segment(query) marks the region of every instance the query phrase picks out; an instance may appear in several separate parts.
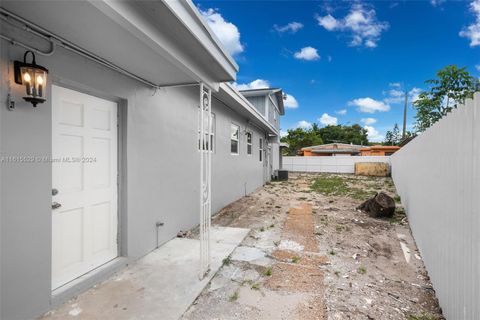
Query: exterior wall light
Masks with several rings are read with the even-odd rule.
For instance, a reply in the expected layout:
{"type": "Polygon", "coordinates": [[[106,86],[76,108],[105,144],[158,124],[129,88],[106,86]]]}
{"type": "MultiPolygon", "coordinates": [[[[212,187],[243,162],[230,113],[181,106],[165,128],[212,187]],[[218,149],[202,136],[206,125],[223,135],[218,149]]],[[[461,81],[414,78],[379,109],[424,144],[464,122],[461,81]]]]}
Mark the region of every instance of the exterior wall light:
{"type": "Polygon", "coordinates": [[[47,76],[48,70],[44,67],[36,64],[35,55],[32,51],[25,51],[23,62],[18,61],[14,61],[14,71],[15,81],[17,84],[21,84],[25,86],[26,96],[22,97],[25,101],[32,103],[33,107],[37,107],[37,104],[42,103],[46,101],[46,92],[47,76]],[[32,56],[32,60],[30,64],[25,61],[29,52],[32,56]]]}

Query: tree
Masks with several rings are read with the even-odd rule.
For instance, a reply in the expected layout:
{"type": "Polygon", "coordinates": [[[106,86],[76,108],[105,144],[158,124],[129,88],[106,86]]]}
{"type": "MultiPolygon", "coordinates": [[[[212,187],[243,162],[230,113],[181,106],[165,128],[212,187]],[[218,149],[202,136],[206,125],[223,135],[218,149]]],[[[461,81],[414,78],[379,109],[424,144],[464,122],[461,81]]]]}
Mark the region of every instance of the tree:
{"type": "Polygon", "coordinates": [[[359,124],[354,124],[350,126],[342,125],[331,125],[318,129],[319,132],[325,144],[326,143],[336,143],[334,142],[343,143],[350,143],[360,145],[367,145],[368,141],[367,130],[358,125],[359,124]]]}
{"type": "Polygon", "coordinates": [[[350,126],[338,125],[331,125],[321,128],[315,123],[308,129],[299,128],[287,130],[287,135],[280,140],[289,144],[288,155],[296,155],[301,148],[328,143],[351,143],[359,145],[368,145],[367,130],[356,124],[350,126]]]}
{"type": "Polygon", "coordinates": [[[424,82],[430,86],[430,90],[420,93],[419,97],[413,104],[417,112],[415,117],[416,121],[415,126],[418,131],[424,131],[448,113],[459,105],[464,103],[466,98],[473,98],[474,93],[480,90],[480,84],[479,80],[469,74],[465,67],[459,68],[454,65],[449,65],[437,72],[437,79],[429,80],[424,82]]]}
{"type": "Polygon", "coordinates": [[[385,140],[383,144],[383,145],[390,146],[395,146],[399,144],[401,140],[402,136],[401,138],[399,127],[397,123],[396,122],[392,130],[387,131],[385,136],[385,140]]]}
{"type": "Polygon", "coordinates": [[[318,128],[313,127],[309,129],[300,128],[292,129],[287,130],[287,136],[282,137],[281,141],[289,144],[288,150],[288,155],[295,156],[299,150],[304,147],[322,144],[323,140],[318,132],[318,128]]]}

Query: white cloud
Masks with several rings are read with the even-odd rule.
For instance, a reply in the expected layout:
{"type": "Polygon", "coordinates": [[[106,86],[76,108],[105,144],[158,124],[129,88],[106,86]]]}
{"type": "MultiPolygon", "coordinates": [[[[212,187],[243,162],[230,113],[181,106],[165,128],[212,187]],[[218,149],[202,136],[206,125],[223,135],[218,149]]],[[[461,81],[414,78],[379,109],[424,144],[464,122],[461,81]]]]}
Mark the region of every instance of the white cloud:
{"type": "Polygon", "coordinates": [[[351,33],[351,40],[349,44],[352,46],[364,46],[369,48],[373,48],[377,46],[377,42],[380,40],[381,34],[389,28],[388,22],[377,20],[376,11],[372,8],[367,7],[361,3],[354,3],[350,9],[349,13],[342,19],[337,19],[330,14],[322,17],[318,15],[316,18],[319,25],[330,31],[339,31],[351,33]]]}
{"type": "Polygon", "coordinates": [[[347,113],[347,109],[342,109],[335,112],[339,115],[346,115],[347,113]]]}
{"type": "Polygon", "coordinates": [[[415,87],[409,91],[409,99],[410,103],[413,103],[418,100],[419,96],[419,95],[423,90],[419,88],[415,87]]]}
{"type": "MultiPolygon", "coordinates": [[[[383,92],[383,94],[387,96],[384,100],[385,103],[390,104],[404,103],[405,99],[405,92],[402,88],[402,86],[398,83],[392,83],[388,85],[393,88],[383,92]]],[[[408,93],[408,99],[410,103],[411,103],[415,102],[418,98],[419,95],[423,90],[417,87],[413,87],[408,93]]]]}
{"type": "Polygon", "coordinates": [[[470,45],[471,47],[478,46],[480,45],[480,0],[475,0],[470,3],[470,10],[474,13],[475,17],[475,22],[471,24],[467,27],[460,31],[459,35],[462,37],[468,38],[470,41],[470,45]]]}
{"type": "Polygon", "coordinates": [[[301,29],[302,29],[304,25],[302,23],[296,22],[291,22],[286,25],[282,26],[274,25],[274,29],[278,32],[282,33],[286,32],[295,33],[301,29]]]}
{"type": "Polygon", "coordinates": [[[328,115],[330,114],[325,113],[318,119],[321,124],[326,126],[331,125],[337,125],[338,121],[339,120],[335,117],[328,115]]]}
{"type": "Polygon", "coordinates": [[[367,134],[369,141],[376,142],[382,142],[384,139],[383,135],[380,134],[379,131],[372,126],[365,125],[364,128],[365,129],[367,130],[367,134]]]}
{"type": "Polygon", "coordinates": [[[285,93],[284,106],[286,108],[294,109],[298,108],[298,103],[294,96],[293,96],[289,94],[285,93]]]}
{"type": "Polygon", "coordinates": [[[390,89],[386,91],[384,91],[384,95],[388,96],[383,100],[387,103],[390,104],[392,104],[399,103],[403,101],[404,101],[404,96],[405,94],[403,90],[398,87],[394,87],[394,89],[390,89]]]}
{"type": "Polygon", "coordinates": [[[244,47],[240,40],[240,33],[237,27],[233,23],[226,21],[220,13],[214,9],[211,8],[205,11],[200,10],[201,13],[206,20],[208,24],[223,45],[225,49],[229,54],[234,55],[240,53],[244,51],[244,47]]]}
{"type": "Polygon", "coordinates": [[[294,57],[297,59],[301,59],[311,61],[320,59],[320,56],[315,48],[309,46],[303,48],[299,51],[294,53],[294,57]]]}
{"type": "Polygon", "coordinates": [[[476,65],[475,66],[476,70],[480,72],[480,64],[476,65]]]}
{"type": "Polygon", "coordinates": [[[280,130],[280,137],[282,138],[288,136],[288,131],[280,130]]]}
{"type": "Polygon", "coordinates": [[[296,125],[296,128],[309,129],[311,128],[312,124],[310,122],[303,120],[299,121],[296,125]]]}
{"type": "Polygon", "coordinates": [[[328,14],[328,15],[322,17],[318,16],[317,19],[318,24],[326,29],[330,31],[332,31],[336,29],[341,27],[341,22],[337,21],[332,15],[328,14]]]}
{"type": "Polygon", "coordinates": [[[378,121],[374,118],[362,118],[361,121],[363,123],[366,125],[371,125],[377,122],[378,121]]]}
{"type": "Polygon", "coordinates": [[[369,97],[364,97],[366,98],[361,98],[355,99],[347,103],[351,106],[356,106],[359,112],[368,113],[374,113],[378,111],[381,112],[389,111],[391,107],[387,104],[381,101],[375,100],[369,97]]]}
{"type": "Polygon", "coordinates": [[[257,79],[249,83],[237,84],[239,83],[233,82],[232,84],[237,90],[241,90],[260,89],[268,88],[271,86],[270,85],[269,81],[262,79],[257,79]]]}

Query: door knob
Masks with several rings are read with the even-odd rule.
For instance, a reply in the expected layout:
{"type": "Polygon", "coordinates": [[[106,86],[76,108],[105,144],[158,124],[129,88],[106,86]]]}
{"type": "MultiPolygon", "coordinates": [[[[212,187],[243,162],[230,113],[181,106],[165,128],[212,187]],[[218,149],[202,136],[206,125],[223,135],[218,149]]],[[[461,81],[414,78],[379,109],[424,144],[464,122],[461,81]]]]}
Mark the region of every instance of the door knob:
{"type": "Polygon", "coordinates": [[[53,202],[52,204],[52,208],[53,210],[57,209],[61,207],[61,204],[56,202],[53,202]]]}

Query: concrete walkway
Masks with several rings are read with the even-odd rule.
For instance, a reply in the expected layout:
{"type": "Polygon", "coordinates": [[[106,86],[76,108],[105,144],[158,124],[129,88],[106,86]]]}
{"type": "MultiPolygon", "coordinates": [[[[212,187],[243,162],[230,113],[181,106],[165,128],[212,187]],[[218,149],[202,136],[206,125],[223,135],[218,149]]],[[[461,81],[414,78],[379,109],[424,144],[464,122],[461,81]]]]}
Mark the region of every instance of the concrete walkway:
{"type": "Polygon", "coordinates": [[[50,312],[42,318],[46,320],[83,319],[93,320],[100,319],[130,320],[137,319],[154,319],[158,320],[179,319],[202,291],[222,265],[222,261],[242,242],[250,230],[242,228],[214,227],[211,234],[212,242],[212,259],[211,270],[207,277],[201,281],[198,279],[199,265],[199,240],[184,238],[175,238],[122,271],[63,305],[58,309],[50,312]]]}

